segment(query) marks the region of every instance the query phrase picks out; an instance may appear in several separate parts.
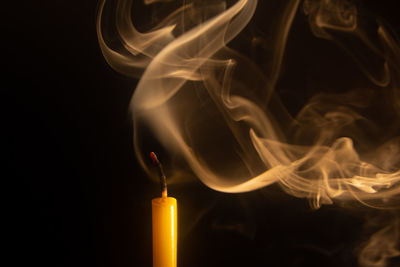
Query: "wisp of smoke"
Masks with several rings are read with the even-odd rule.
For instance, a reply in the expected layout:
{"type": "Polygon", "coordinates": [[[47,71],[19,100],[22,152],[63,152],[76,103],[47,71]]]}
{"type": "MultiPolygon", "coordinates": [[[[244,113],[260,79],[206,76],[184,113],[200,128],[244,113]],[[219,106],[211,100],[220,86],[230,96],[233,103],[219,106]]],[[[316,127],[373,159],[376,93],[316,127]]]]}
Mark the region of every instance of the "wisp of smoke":
{"type": "MultiPolygon", "coordinates": [[[[172,175],[180,170],[178,162],[184,162],[203,183],[214,190],[233,193],[252,191],[277,183],[284,191],[294,196],[308,199],[314,208],[337,201],[358,201],[368,206],[382,209],[397,208],[400,194],[400,89],[400,45],[395,33],[379,19],[362,15],[355,2],[343,0],[305,0],[302,4],[299,0],[277,1],[266,1],[265,6],[272,9],[264,19],[265,39],[255,37],[247,43],[262,47],[261,64],[227,45],[243,33],[257,11],[257,0],[223,1],[188,1],[178,4],[174,1],[144,1],[145,5],[152,5],[156,9],[166,6],[176,9],[148,23],[152,26],[144,31],[139,31],[132,16],[132,0],[118,0],[115,6],[115,31],[118,42],[108,41],[103,17],[107,2],[102,0],[99,6],[97,30],[100,47],[107,62],[116,71],[139,79],[129,107],[133,118],[135,150],[141,166],[149,172],[140,141],[149,130],[176,162],[170,163],[169,170],[172,175]],[[279,99],[278,84],[283,75],[282,68],[289,35],[296,15],[300,13],[307,17],[312,33],[320,39],[332,41],[344,50],[358,68],[367,87],[354,86],[343,78],[342,92],[320,91],[311,96],[303,107],[294,113],[279,99]]],[[[398,223],[376,233],[361,254],[360,264],[372,266],[367,255],[382,236],[398,227],[398,223]]],[[[394,240],[384,251],[393,251],[374,262],[385,262],[386,258],[399,254],[394,240]]],[[[339,69],[332,74],[340,81],[342,73],[339,69]]]]}

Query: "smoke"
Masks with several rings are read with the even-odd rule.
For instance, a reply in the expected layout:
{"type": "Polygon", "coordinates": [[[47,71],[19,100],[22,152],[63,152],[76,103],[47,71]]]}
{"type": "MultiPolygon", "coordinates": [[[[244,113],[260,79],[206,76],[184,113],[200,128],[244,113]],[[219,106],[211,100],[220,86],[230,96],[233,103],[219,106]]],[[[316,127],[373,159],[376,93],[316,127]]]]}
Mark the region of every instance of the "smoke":
{"type": "MultiPolygon", "coordinates": [[[[161,9],[170,11],[147,22],[139,32],[132,14],[132,0],[119,0],[115,6],[115,20],[114,39],[106,35],[111,31],[103,21],[106,2],[100,1],[97,29],[100,47],[109,65],[117,71],[139,79],[130,106],[134,127],[134,141],[136,154],[143,168],[150,173],[145,158],[149,152],[142,145],[142,141],[150,132],[169,154],[172,161],[166,166],[171,176],[177,177],[186,166],[207,186],[218,191],[234,193],[256,190],[272,184],[279,184],[284,191],[294,196],[307,199],[313,207],[317,208],[324,204],[356,200],[370,207],[385,209],[398,208],[400,191],[400,92],[399,88],[400,66],[400,52],[399,41],[393,31],[380,20],[361,11],[356,2],[343,0],[267,1],[262,3],[265,14],[257,15],[257,1],[186,1],[178,3],[174,1],[144,1],[157,15],[161,9]],[[283,65],[289,40],[296,42],[295,38],[289,38],[295,17],[300,14],[306,17],[316,41],[321,39],[334,42],[352,59],[341,62],[320,61],[321,66],[310,82],[314,90],[298,87],[293,96],[308,96],[304,104],[298,110],[291,108],[280,98],[285,76],[283,65]],[[260,34],[256,32],[248,39],[246,33],[251,32],[253,16],[258,19],[260,34]],[[348,74],[347,63],[356,66],[348,74]],[[242,37],[240,45],[234,44],[242,37]],[[333,82],[323,78],[330,76],[333,82]]],[[[369,262],[377,258],[376,265],[385,264],[386,258],[396,255],[391,248],[395,241],[380,249],[375,248],[398,223],[375,233],[360,255],[360,265],[375,266],[369,262]],[[379,256],[369,259],[372,249],[379,256]]],[[[325,51],[322,55],[329,59],[329,52],[325,51]]],[[[298,52],[307,48],[297,47],[298,52]]],[[[310,62],[317,59],[305,58],[310,62]]]]}
{"type": "Polygon", "coordinates": [[[370,238],[363,245],[359,254],[358,258],[360,266],[373,267],[382,267],[386,266],[390,258],[396,257],[400,255],[399,241],[400,239],[400,232],[399,217],[394,216],[388,224],[386,219],[384,223],[377,221],[377,217],[370,222],[371,226],[377,228],[382,228],[381,229],[372,234],[370,238]]]}

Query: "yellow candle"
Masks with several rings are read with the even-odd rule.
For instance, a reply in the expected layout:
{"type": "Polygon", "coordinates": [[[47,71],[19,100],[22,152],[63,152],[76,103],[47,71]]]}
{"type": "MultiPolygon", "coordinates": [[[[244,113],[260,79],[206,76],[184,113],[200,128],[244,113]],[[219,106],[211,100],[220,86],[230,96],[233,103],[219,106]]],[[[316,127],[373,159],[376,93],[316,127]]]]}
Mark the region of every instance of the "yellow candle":
{"type": "Polygon", "coordinates": [[[159,198],[152,199],[152,219],[153,241],[153,267],[177,267],[177,202],[175,198],[166,196],[166,194],[159,198]]]}
{"type": "Polygon", "coordinates": [[[153,267],[177,267],[177,199],[167,196],[167,187],[166,178],[162,166],[154,152],[150,152],[150,156],[154,164],[159,166],[162,197],[153,199],[152,202],[152,221],[153,243],[153,267]]]}

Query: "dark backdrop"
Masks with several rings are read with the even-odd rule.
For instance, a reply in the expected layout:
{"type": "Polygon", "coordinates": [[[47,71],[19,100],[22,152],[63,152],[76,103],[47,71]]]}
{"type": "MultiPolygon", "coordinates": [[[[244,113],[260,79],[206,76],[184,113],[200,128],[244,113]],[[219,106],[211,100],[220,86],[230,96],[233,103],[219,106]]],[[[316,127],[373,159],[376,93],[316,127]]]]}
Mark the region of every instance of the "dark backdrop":
{"type": "MultiPolygon", "coordinates": [[[[14,266],[151,266],[151,198],[158,195],[158,185],[151,182],[139,167],[133,154],[131,121],[127,113],[129,100],[135,86],[135,81],[117,74],[106,63],[98,46],[95,27],[97,1],[45,0],[41,1],[4,1],[2,9],[2,34],[1,133],[3,164],[2,168],[3,214],[6,251],[14,266]]],[[[237,195],[219,193],[207,188],[199,182],[171,187],[172,194],[179,199],[179,266],[356,266],[359,244],[367,239],[363,223],[365,214],[328,205],[317,211],[311,210],[305,200],[292,198],[273,186],[267,190],[237,195]]],[[[364,1],[377,13],[396,23],[396,1],[364,1]]]]}

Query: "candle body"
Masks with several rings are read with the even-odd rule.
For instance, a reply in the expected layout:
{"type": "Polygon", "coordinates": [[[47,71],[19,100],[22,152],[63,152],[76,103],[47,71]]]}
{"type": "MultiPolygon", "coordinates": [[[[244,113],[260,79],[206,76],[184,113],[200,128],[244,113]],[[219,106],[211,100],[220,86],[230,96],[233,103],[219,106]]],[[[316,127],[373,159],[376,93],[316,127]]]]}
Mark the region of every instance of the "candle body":
{"type": "Polygon", "coordinates": [[[152,220],[153,242],[153,267],[177,267],[177,202],[175,198],[169,197],[164,198],[156,198],[152,200],[152,220]]]}

